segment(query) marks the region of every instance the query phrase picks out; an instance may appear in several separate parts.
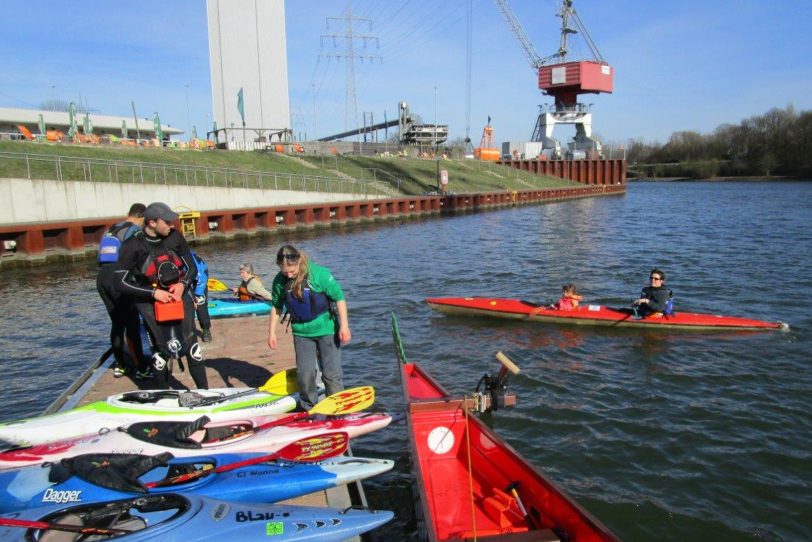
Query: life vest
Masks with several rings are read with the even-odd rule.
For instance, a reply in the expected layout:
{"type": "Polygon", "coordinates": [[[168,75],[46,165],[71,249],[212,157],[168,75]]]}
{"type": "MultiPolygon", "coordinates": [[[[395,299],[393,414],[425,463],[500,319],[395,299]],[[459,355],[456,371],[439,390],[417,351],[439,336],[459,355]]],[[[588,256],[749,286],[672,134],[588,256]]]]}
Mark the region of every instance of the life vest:
{"type": "Polygon", "coordinates": [[[186,272],[184,262],[176,252],[170,249],[162,247],[152,247],[142,234],[139,237],[149,253],[140,270],[143,277],[152,284],[153,287],[165,289],[173,284],[177,283],[184,277],[186,272]]]}
{"type": "Polygon", "coordinates": [[[673,292],[669,290],[669,298],[664,309],[663,314],[669,316],[674,315],[674,307],[673,292]]]}
{"type": "Polygon", "coordinates": [[[204,260],[197,255],[194,251],[190,251],[190,253],[197,269],[196,283],[194,289],[194,294],[197,296],[205,296],[206,294],[208,277],[208,266],[204,260]]]}
{"type": "Polygon", "coordinates": [[[252,300],[256,298],[253,294],[251,294],[247,287],[248,283],[257,277],[253,276],[248,279],[248,280],[241,284],[238,288],[237,294],[240,301],[247,301],[252,300]]]}
{"type": "Polygon", "coordinates": [[[131,222],[125,221],[116,224],[107,230],[100,241],[98,253],[98,264],[104,264],[117,263],[121,247],[123,242],[133,234],[133,229],[137,230],[139,227],[131,222]]]}
{"type": "Polygon", "coordinates": [[[311,288],[309,282],[303,287],[301,300],[292,293],[293,280],[289,280],[285,287],[285,306],[290,317],[293,323],[305,323],[314,320],[330,309],[330,301],[326,294],[322,292],[314,292],[311,288]]]}

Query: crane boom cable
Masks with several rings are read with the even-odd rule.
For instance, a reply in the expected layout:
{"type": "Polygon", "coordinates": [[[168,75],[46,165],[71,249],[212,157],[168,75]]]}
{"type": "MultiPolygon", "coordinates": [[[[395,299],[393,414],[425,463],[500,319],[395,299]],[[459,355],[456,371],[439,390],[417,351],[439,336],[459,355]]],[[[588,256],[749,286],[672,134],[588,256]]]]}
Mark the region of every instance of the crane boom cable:
{"type": "Polygon", "coordinates": [[[536,51],[521,25],[509,6],[506,0],[494,0],[507,22],[511,30],[529,61],[532,68],[536,69],[543,65],[543,61],[536,51]]]}

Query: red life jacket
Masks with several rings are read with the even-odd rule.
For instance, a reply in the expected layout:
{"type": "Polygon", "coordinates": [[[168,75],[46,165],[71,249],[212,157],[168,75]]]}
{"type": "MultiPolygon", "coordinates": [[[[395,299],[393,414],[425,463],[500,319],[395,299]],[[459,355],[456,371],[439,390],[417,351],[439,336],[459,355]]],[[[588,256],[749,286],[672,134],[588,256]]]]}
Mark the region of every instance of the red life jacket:
{"type": "Polygon", "coordinates": [[[141,239],[149,254],[141,266],[140,272],[145,279],[151,283],[154,288],[168,289],[168,287],[179,282],[185,276],[186,272],[184,262],[176,252],[170,249],[162,247],[152,247],[148,241],[146,241],[141,234],[141,239]]]}

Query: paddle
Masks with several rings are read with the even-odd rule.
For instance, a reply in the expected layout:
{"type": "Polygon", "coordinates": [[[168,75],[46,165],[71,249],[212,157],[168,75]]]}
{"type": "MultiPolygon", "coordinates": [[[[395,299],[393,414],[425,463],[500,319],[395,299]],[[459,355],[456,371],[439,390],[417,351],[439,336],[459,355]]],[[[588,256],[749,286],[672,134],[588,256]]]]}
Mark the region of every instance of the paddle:
{"type": "Polygon", "coordinates": [[[371,385],[349,389],[338,392],[325,398],[308,411],[290,414],[269,422],[225,438],[225,440],[229,440],[266,429],[287,424],[316,414],[331,415],[338,415],[356,412],[367,408],[373,404],[375,398],[374,389],[371,385]]]}
{"type": "Polygon", "coordinates": [[[231,291],[231,288],[229,287],[223,282],[218,279],[214,278],[208,278],[207,282],[207,286],[210,291],[231,291]]]}
{"type": "Polygon", "coordinates": [[[515,499],[518,506],[520,510],[523,514],[524,518],[528,525],[531,530],[537,529],[535,523],[526,509],[523,503],[521,498],[518,493],[517,489],[520,483],[519,481],[514,481],[507,486],[506,491],[512,494],[515,499]]]}
{"type": "Polygon", "coordinates": [[[80,525],[71,525],[19,519],[0,518],[0,526],[26,528],[44,530],[57,530],[92,535],[121,535],[134,532],[132,531],[117,529],[102,528],[90,527],[84,527],[80,525]]]}
{"type": "Polygon", "coordinates": [[[235,398],[252,394],[258,391],[280,396],[289,395],[298,391],[297,372],[295,368],[286,370],[275,373],[262,387],[254,388],[228,396],[207,398],[193,405],[195,407],[205,406],[221,402],[235,398]]]}
{"type": "Polygon", "coordinates": [[[344,453],[348,447],[349,435],[345,432],[336,432],[300,439],[283,447],[275,453],[222,465],[216,468],[202,469],[158,481],[146,483],[146,488],[163,487],[197,479],[209,474],[226,472],[247,466],[279,459],[303,462],[318,461],[344,453]]]}

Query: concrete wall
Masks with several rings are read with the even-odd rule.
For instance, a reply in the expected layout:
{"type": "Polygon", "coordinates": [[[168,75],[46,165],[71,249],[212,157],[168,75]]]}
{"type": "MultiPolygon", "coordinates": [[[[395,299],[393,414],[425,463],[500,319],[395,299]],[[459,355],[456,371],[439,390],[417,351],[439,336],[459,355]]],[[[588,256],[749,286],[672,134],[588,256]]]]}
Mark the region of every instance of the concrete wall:
{"type": "MultiPolygon", "coordinates": [[[[219,128],[242,128],[242,120],[237,108],[237,93],[242,87],[246,128],[259,129],[290,129],[284,0],[263,0],[259,2],[249,2],[242,0],[207,0],[207,7],[210,65],[214,118],[219,128]]],[[[243,139],[242,133],[234,134],[230,132],[229,139],[233,136],[236,141],[243,139]]],[[[253,132],[246,133],[246,139],[251,140],[257,135],[253,132]]]]}
{"type": "Polygon", "coordinates": [[[162,201],[174,208],[181,206],[198,211],[205,211],[307,204],[365,199],[360,195],[313,192],[171,185],[149,185],[126,183],[95,183],[91,182],[13,179],[0,179],[0,225],[37,222],[60,221],[124,216],[132,203],[139,202],[146,204],[156,201],[162,201]]]}

